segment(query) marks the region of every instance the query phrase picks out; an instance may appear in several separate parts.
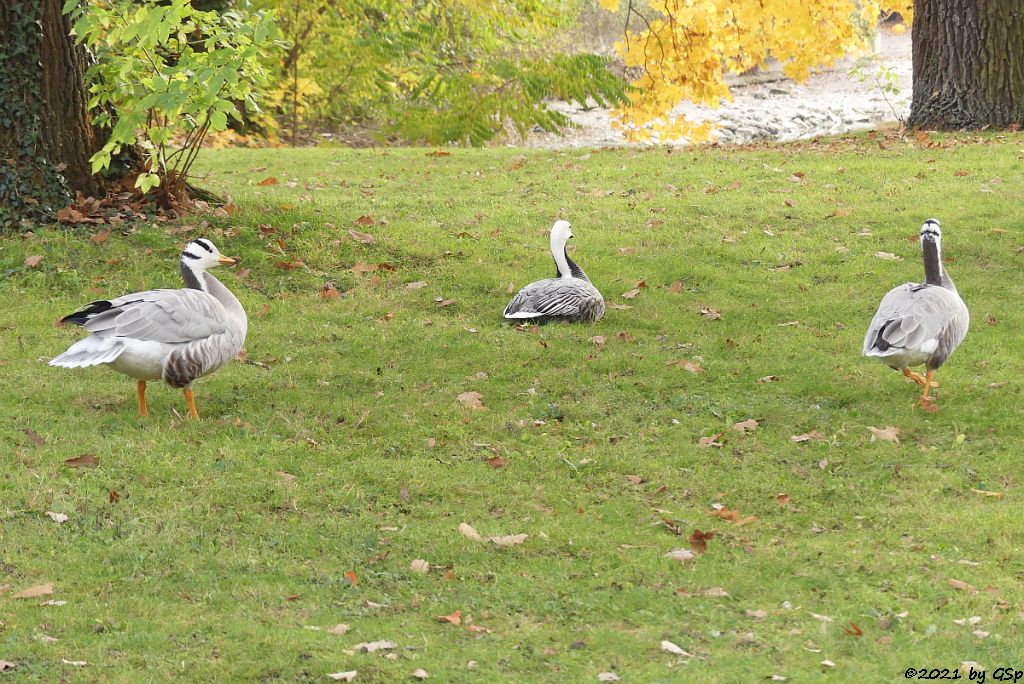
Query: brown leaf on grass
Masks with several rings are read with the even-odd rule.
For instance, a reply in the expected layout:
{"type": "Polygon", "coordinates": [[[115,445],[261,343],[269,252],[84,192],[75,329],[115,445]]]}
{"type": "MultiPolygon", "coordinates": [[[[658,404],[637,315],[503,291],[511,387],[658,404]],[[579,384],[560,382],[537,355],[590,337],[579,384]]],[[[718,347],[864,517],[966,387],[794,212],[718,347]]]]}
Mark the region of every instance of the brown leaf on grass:
{"type": "Polygon", "coordinates": [[[499,455],[495,455],[495,456],[488,458],[483,459],[486,464],[493,469],[497,469],[505,467],[507,464],[507,460],[499,455]]]}
{"type": "Polygon", "coordinates": [[[678,548],[680,549],[675,549],[663,555],[666,557],[683,563],[690,562],[696,559],[696,555],[688,549],[678,548]]]}
{"type": "Polygon", "coordinates": [[[629,256],[634,254],[637,248],[631,247],[621,247],[617,249],[619,254],[625,256],[629,256]]]}
{"type": "Polygon", "coordinates": [[[844,627],[844,633],[850,636],[859,637],[863,636],[863,632],[859,626],[855,623],[851,621],[849,624],[849,627],[844,627]]]}
{"type": "Polygon", "coordinates": [[[83,454],[76,457],[67,459],[64,461],[65,465],[74,468],[94,467],[99,465],[99,458],[92,454],[83,454]]]}
{"type": "Polygon", "coordinates": [[[417,668],[412,672],[412,676],[416,679],[420,680],[424,680],[430,677],[429,673],[425,671],[425,670],[421,668],[417,668]]]}
{"type": "Polygon", "coordinates": [[[484,410],[485,408],[482,402],[482,394],[474,391],[460,393],[456,398],[456,400],[465,406],[473,410],[484,410]]]}
{"type": "Polygon", "coordinates": [[[412,571],[422,574],[428,573],[430,569],[430,565],[429,562],[423,559],[416,559],[411,562],[410,567],[412,571]]]}
{"type": "Polygon", "coordinates": [[[354,222],[355,225],[361,226],[365,227],[375,225],[376,221],[370,216],[366,215],[360,215],[354,222]]]}
{"type": "Polygon", "coordinates": [[[108,501],[110,504],[114,504],[118,503],[121,499],[121,494],[116,490],[108,490],[108,501]]]}
{"type": "Polygon", "coordinates": [[[273,176],[270,176],[256,183],[257,186],[265,187],[275,185],[279,182],[277,178],[273,176]]]}
{"type": "Polygon", "coordinates": [[[338,681],[353,682],[357,675],[357,669],[352,671],[345,671],[325,674],[327,677],[333,680],[338,681]]]}
{"type": "Polygon", "coordinates": [[[449,615],[437,616],[436,621],[444,623],[449,623],[455,625],[459,625],[462,623],[461,610],[455,610],[449,615]]]}
{"type": "Polygon", "coordinates": [[[954,176],[959,177],[964,177],[969,175],[968,171],[964,169],[959,169],[954,172],[954,176]]]}
{"type": "Polygon", "coordinates": [[[32,586],[12,595],[11,598],[18,599],[22,599],[35,598],[46,595],[51,595],[54,593],[55,587],[54,583],[50,582],[44,584],[32,586]]]}
{"type": "Polygon", "coordinates": [[[758,427],[758,422],[754,419],[748,419],[743,421],[738,422],[733,425],[733,429],[741,433],[752,432],[758,427]]]}
{"type": "Polygon", "coordinates": [[[662,651],[675,655],[683,657],[693,657],[693,655],[672,642],[667,640],[662,640],[660,643],[660,647],[662,651]]]}
{"type": "Polygon", "coordinates": [[[235,277],[240,280],[245,280],[251,273],[251,269],[247,268],[243,268],[235,272],[235,277]]]}
{"type": "Polygon", "coordinates": [[[878,440],[899,443],[899,438],[900,428],[889,426],[883,429],[881,429],[871,426],[866,427],[872,434],[872,441],[878,440]]]}
{"type": "Polygon", "coordinates": [[[694,374],[700,373],[704,371],[703,367],[696,361],[680,359],[675,359],[664,362],[666,366],[678,366],[694,374]]]}
{"type": "Polygon", "coordinates": [[[464,522],[459,524],[458,530],[461,535],[471,540],[479,542],[483,541],[482,536],[473,527],[464,522]]]}
{"type": "Polygon", "coordinates": [[[381,650],[393,650],[398,646],[395,642],[388,640],[380,640],[373,642],[365,642],[357,644],[352,648],[362,653],[372,653],[381,650]]]}
{"type": "Polygon", "coordinates": [[[790,437],[791,442],[800,443],[814,440],[815,441],[823,440],[824,436],[820,431],[814,430],[810,432],[798,435],[794,435],[790,437]]]}
{"type": "Polygon", "coordinates": [[[18,665],[14,662],[5,660],[0,660],[0,672],[3,672],[15,669],[18,665]]]}
{"type": "Polygon", "coordinates": [[[281,260],[274,263],[274,267],[284,270],[295,270],[304,266],[304,263],[300,260],[294,259],[292,260],[281,260]]]}
{"type": "Polygon", "coordinates": [[[758,521],[758,517],[753,515],[747,515],[735,521],[735,526],[744,526],[752,523],[758,521]]]}
{"type": "Polygon", "coordinates": [[[527,534],[521,533],[520,534],[497,536],[488,537],[487,540],[493,543],[499,547],[507,547],[524,543],[528,536],[527,534]]]}
{"type": "Polygon", "coordinates": [[[735,523],[740,519],[740,514],[738,510],[731,510],[723,507],[718,509],[710,511],[708,515],[724,520],[735,523]]]}
{"type": "Polygon", "coordinates": [[[683,288],[681,281],[674,281],[669,288],[669,292],[673,294],[677,294],[681,292],[683,288]]]}
{"type": "Polygon", "coordinates": [[[24,265],[33,268],[37,267],[43,259],[43,256],[37,254],[28,256],[24,260],[24,265]]]}
{"type": "Polygon", "coordinates": [[[377,242],[375,236],[371,234],[358,231],[353,229],[349,229],[348,232],[351,238],[357,242],[364,244],[374,244],[377,242]]]}
{"type": "Polygon", "coordinates": [[[319,293],[320,298],[327,301],[331,301],[340,299],[341,294],[333,282],[326,282],[320,290],[319,293]]]}
{"type": "Polygon", "coordinates": [[[451,299],[446,299],[442,297],[436,297],[434,300],[436,308],[442,308],[447,307],[455,303],[455,300],[451,299]]]}
{"type": "Polygon", "coordinates": [[[625,331],[622,331],[615,334],[617,338],[624,342],[632,342],[636,340],[630,333],[625,331]]]}
{"type": "Polygon", "coordinates": [[[702,437],[698,440],[698,445],[703,448],[719,448],[723,446],[723,443],[718,441],[725,433],[718,433],[710,436],[702,437]]]}
{"type": "Polygon", "coordinates": [[[110,235],[110,230],[103,230],[90,235],[90,241],[97,245],[101,245],[109,239],[110,235]]]}
{"type": "Polygon", "coordinates": [[[32,429],[24,429],[23,432],[36,447],[41,447],[45,445],[45,439],[32,429]]]}
{"type": "Polygon", "coordinates": [[[447,157],[452,156],[452,153],[444,150],[436,150],[426,153],[426,156],[433,157],[447,157]]]}
{"type": "Polygon", "coordinates": [[[700,310],[700,314],[706,319],[711,320],[717,320],[721,319],[721,314],[716,310],[710,307],[706,306],[701,306],[700,310]]]}
{"type": "Polygon", "coordinates": [[[959,580],[950,578],[952,579],[948,579],[948,583],[952,588],[970,593],[975,593],[978,591],[976,587],[966,582],[959,580]]]}
{"type": "Polygon", "coordinates": [[[1003,499],[1005,496],[1005,492],[1000,492],[984,490],[972,488],[971,489],[972,492],[982,496],[1000,499],[1003,499]]]}
{"type": "Polygon", "coordinates": [[[776,498],[779,506],[785,507],[789,505],[790,500],[790,496],[784,493],[780,493],[776,498]]]}
{"type": "Polygon", "coordinates": [[[597,335],[599,336],[594,336],[590,338],[590,341],[599,347],[604,347],[606,343],[606,338],[603,336],[597,335]]]}
{"type": "Polygon", "coordinates": [[[415,281],[406,284],[405,288],[409,290],[416,290],[421,289],[427,285],[427,281],[415,281]]]}
{"type": "Polygon", "coordinates": [[[788,198],[784,200],[784,204],[788,207],[794,207],[795,205],[795,201],[788,198]]]}
{"type": "Polygon", "coordinates": [[[762,619],[768,616],[768,612],[763,609],[755,609],[757,610],[746,609],[745,614],[749,617],[758,619],[762,619]]]}
{"type": "Polygon", "coordinates": [[[286,483],[291,483],[298,479],[297,476],[284,471],[276,471],[275,474],[282,481],[286,483]]]}
{"type": "Polygon", "coordinates": [[[337,635],[343,635],[347,633],[350,629],[350,625],[343,623],[338,623],[327,631],[332,634],[337,635]]]}
{"type": "Polygon", "coordinates": [[[640,288],[635,288],[622,293],[621,297],[628,299],[634,299],[638,296],[640,292],[640,288]]]}
{"type": "Polygon", "coordinates": [[[635,475],[626,475],[625,478],[630,484],[637,485],[641,485],[646,481],[642,477],[635,475]]]}
{"type": "Polygon", "coordinates": [[[773,375],[768,375],[762,377],[757,380],[757,384],[765,384],[773,382],[777,382],[779,380],[779,376],[773,375]]]}
{"type": "Polygon", "coordinates": [[[688,539],[692,550],[697,554],[702,554],[706,552],[707,548],[707,541],[714,538],[715,534],[714,532],[703,532],[695,527],[694,532],[688,537],[688,539]]]}

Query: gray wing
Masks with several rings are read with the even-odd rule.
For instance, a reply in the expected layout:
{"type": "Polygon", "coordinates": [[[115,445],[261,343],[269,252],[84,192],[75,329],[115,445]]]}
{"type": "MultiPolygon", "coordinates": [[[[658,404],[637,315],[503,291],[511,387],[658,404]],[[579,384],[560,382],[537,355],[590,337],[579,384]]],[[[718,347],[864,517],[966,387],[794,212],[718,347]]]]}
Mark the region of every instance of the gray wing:
{"type": "Polygon", "coordinates": [[[596,302],[600,302],[601,313],[603,313],[603,299],[592,283],[576,278],[551,278],[531,283],[522,289],[511,301],[504,310],[504,316],[511,319],[550,318],[563,318],[574,319],[596,308],[596,302]]]}
{"type": "Polygon", "coordinates": [[[969,312],[959,295],[941,286],[908,283],[892,289],[882,300],[865,336],[863,350],[865,355],[878,355],[894,348],[925,352],[937,357],[939,366],[964,338],[969,326],[969,312]]]}
{"type": "Polygon", "coordinates": [[[186,343],[204,339],[225,331],[227,315],[223,305],[211,295],[196,289],[161,289],[137,293],[110,300],[111,307],[91,317],[82,326],[93,334],[102,337],[114,336],[166,343],[186,343]]]}

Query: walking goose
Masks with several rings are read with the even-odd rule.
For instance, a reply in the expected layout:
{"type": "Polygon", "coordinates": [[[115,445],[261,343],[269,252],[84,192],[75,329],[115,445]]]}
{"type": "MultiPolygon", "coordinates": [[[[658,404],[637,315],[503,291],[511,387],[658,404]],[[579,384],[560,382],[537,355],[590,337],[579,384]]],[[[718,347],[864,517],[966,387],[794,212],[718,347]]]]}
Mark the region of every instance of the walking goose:
{"type": "Polygon", "coordinates": [[[592,322],[601,318],[605,311],[605,304],[602,296],[589,280],[586,274],[567,254],[566,242],[573,237],[570,222],[563,220],[555,221],[551,230],[550,245],[557,272],[555,277],[534,282],[524,287],[505,308],[503,314],[506,319],[518,320],[523,319],[543,323],[550,321],[575,322],[579,321],[592,322]]]}
{"type": "Polygon", "coordinates": [[[180,269],[186,287],[182,289],[158,289],[123,296],[112,300],[94,301],[82,309],[61,319],[61,323],[72,323],[81,326],[92,333],[49,362],[50,366],[74,368],[102,365],[137,379],[139,415],[148,416],[145,393],[146,381],[162,379],[173,387],[183,389],[190,417],[199,418],[191,385],[195,380],[218,369],[235,357],[243,345],[247,330],[247,317],[238,299],[218,280],[207,272],[209,268],[222,264],[233,264],[234,260],[222,255],[208,239],[200,238],[186,244],[180,259],[180,269]]]}
{"type": "Polygon", "coordinates": [[[951,279],[943,268],[941,257],[941,230],[938,220],[930,219],[921,227],[920,236],[925,272],[925,283],[906,283],[890,290],[882,300],[865,336],[863,350],[865,356],[875,357],[924,387],[919,403],[923,408],[932,405],[928,395],[934,373],[946,360],[964,339],[969,328],[969,312],[951,279]],[[925,377],[908,369],[922,364],[927,368],[925,377]]]}

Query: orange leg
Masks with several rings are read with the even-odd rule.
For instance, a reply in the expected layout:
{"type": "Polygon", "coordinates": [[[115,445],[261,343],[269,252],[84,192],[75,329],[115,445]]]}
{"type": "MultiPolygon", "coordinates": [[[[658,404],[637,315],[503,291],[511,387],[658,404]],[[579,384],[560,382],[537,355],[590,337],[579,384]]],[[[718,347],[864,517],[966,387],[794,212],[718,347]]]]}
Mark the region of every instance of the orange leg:
{"type": "Polygon", "coordinates": [[[137,380],[137,388],[139,412],[140,416],[144,417],[148,417],[149,413],[145,397],[146,385],[146,380],[137,380]]]}
{"type": "MultiPolygon", "coordinates": [[[[925,377],[906,368],[902,370],[904,376],[912,380],[916,383],[920,385],[924,386],[927,381],[926,381],[925,377]]],[[[931,382],[931,387],[938,387],[939,383],[931,382]]]]}
{"type": "Polygon", "coordinates": [[[195,396],[193,390],[189,388],[184,388],[183,391],[187,403],[189,416],[197,420],[199,417],[195,404],[195,396]]]}
{"type": "Polygon", "coordinates": [[[932,379],[934,371],[929,368],[926,373],[923,392],[917,403],[922,407],[927,408],[934,405],[930,398],[928,397],[929,389],[933,386],[932,379]]]}

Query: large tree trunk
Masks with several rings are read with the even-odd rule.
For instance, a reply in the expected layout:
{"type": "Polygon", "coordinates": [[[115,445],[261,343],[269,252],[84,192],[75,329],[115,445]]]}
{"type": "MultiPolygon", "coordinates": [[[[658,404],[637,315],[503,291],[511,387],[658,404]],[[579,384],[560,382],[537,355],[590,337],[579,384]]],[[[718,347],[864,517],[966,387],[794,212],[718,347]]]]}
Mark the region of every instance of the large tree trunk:
{"type": "Polygon", "coordinates": [[[914,0],[913,47],[913,97],[908,124],[912,127],[935,129],[1005,128],[1012,125],[1024,125],[1024,4],[1019,0],[914,0]]]}
{"type": "Polygon", "coordinates": [[[10,227],[22,219],[47,220],[59,208],[67,205],[70,195],[78,190],[88,195],[99,193],[101,179],[91,173],[89,159],[101,144],[90,122],[84,76],[88,54],[70,38],[70,22],[61,12],[62,0],[0,0],[0,227],[10,227]]]}

